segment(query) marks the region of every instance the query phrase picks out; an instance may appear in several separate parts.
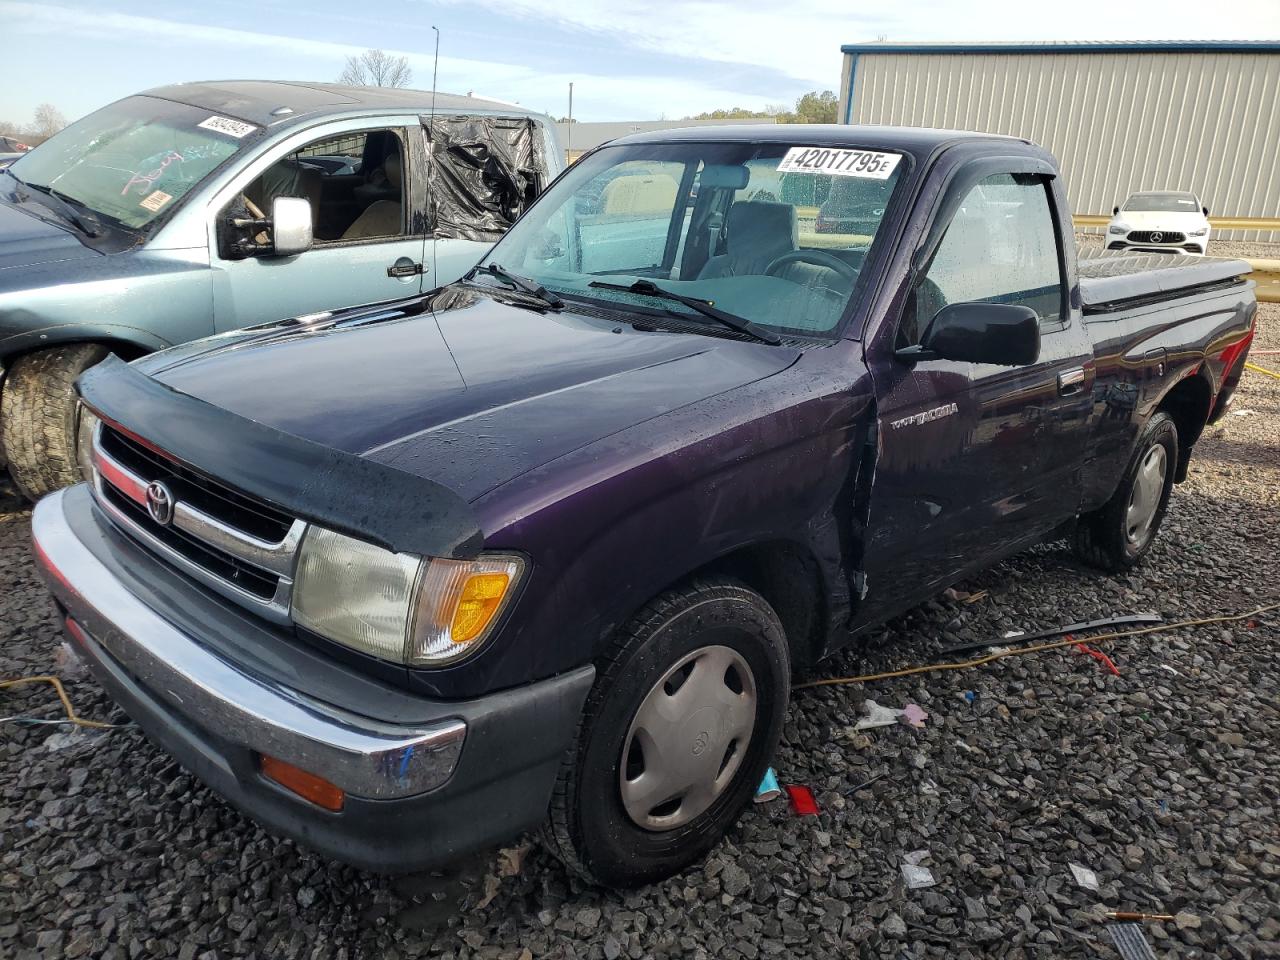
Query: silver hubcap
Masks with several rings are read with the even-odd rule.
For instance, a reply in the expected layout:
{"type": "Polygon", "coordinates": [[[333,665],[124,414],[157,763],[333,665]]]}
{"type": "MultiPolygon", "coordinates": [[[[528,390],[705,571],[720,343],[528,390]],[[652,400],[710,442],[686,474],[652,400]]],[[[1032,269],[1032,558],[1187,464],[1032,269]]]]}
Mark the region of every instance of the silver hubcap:
{"type": "Polygon", "coordinates": [[[719,645],[703,647],[685,656],[651,689],[637,711],[624,741],[620,769],[620,793],[627,813],[638,826],[655,831],[670,830],[687,823],[705,811],[733,780],[745,754],[755,723],[757,693],[754,677],[744,658],[731,648],[719,645]]]}
{"type": "Polygon", "coordinates": [[[1126,532],[1128,540],[1135,544],[1142,544],[1148,536],[1162,498],[1167,468],[1167,455],[1163,445],[1156,444],[1147,453],[1138,469],[1126,515],[1126,532]]]}

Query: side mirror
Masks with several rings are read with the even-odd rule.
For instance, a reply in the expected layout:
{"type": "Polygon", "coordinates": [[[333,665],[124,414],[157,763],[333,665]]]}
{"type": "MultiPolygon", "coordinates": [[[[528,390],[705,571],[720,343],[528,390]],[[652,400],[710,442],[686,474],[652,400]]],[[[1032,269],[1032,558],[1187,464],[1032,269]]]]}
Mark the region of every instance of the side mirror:
{"type": "Polygon", "coordinates": [[[1010,304],[973,302],[950,304],[942,308],[929,325],[919,345],[905,348],[895,352],[898,358],[908,362],[930,359],[941,359],[1008,366],[1028,365],[1037,362],[1040,348],[1040,321],[1036,312],[1029,307],[1010,304]]]}
{"type": "Polygon", "coordinates": [[[289,197],[277,197],[273,200],[271,220],[272,252],[277,256],[293,256],[306,251],[312,246],[313,238],[312,209],[309,201],[303,198],[289,197]]]}
{"type": "Polygon", "coordinates": [[[1210,215],[1209,208],[1205,205],[1202,209],[1203,215],[1207,217],[1210,215]]]}
{"type": "Polygon", "coordinates": [[[1117,215],[1121,212],[1119,206],[1114,206],[1113,209],[1113,216],[1117,215]]]}

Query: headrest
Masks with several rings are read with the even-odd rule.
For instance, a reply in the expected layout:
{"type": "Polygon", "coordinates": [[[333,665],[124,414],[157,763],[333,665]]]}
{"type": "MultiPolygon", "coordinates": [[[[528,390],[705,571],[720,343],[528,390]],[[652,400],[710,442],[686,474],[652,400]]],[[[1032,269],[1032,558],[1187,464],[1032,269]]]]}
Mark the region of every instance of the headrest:
{"type": "Polygon", "coordinates": [[[796,249],[798,241],[798,227],[795,207],[790,204],[766,201],[737,201],[729,207],[726,228],[728,253],[745,252],[752,247],[762,247],[788,251],[796,249]]]}

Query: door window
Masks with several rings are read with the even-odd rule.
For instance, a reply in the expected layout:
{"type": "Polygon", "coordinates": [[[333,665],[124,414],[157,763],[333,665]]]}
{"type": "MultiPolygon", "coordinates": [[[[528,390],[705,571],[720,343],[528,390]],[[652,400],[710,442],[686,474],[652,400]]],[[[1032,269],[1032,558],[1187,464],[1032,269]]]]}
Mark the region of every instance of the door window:
{"type": "Polygon", "coordinates": [[[984,302],[1023,305],[1036,311],[1044,325],[1057,325],[1063,317],[1063,288],[1058,243],[1047,184],[1038,177],[1005,174],[984,178],[969,191],[946,231],[924,278],[918,283],[907,306],[899,331],[898,346],[916,345],[933,317],[947,304],[963,302],[984,302]]]}
{"type": "Polygon", "coordinates": [[[278,160],[245,189],[243,198],[269,218],[272,201],[277,197],[300,197],[309,201],[312,210],[314,240],[317,245],[404,236],[407,232],[404,144],[397,131],[389,129],[342,134],[314,141],[278,160]]]}

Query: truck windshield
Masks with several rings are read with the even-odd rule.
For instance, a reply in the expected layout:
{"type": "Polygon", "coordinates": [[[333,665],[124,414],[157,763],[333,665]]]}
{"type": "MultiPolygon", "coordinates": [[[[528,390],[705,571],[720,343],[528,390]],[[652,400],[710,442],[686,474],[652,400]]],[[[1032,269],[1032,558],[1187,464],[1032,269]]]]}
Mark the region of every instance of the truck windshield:
{"type": "MultiPolygon", "coordinates": [[[[725,325],[708,322],[705,312],[643,290],[654,288],[697,300],[776,335],[829,335],[835,331],[853,294],[902,172],[901,155],[855,148],[815,147],[798,143],[678,143],[621,145],[605,148],[581,160],[556,182],[496,245],[484,262],[524,276],[569,301],[607,302],[612,309],[658,315],[674,313],[722,332],[725,325]]],[[[484,284],[500,284],[482,273],[484,284]]]]}
{"type": "Polygon", "coordinates": [[[114,103],[79,120],[14,162],[8,169],[22,183],[92,212],[101,220],[131,229],[139,229],[174,209],[184,196],[224,161],[239,150],[259,127],[173,101],[137,96],[114,103]]]}

